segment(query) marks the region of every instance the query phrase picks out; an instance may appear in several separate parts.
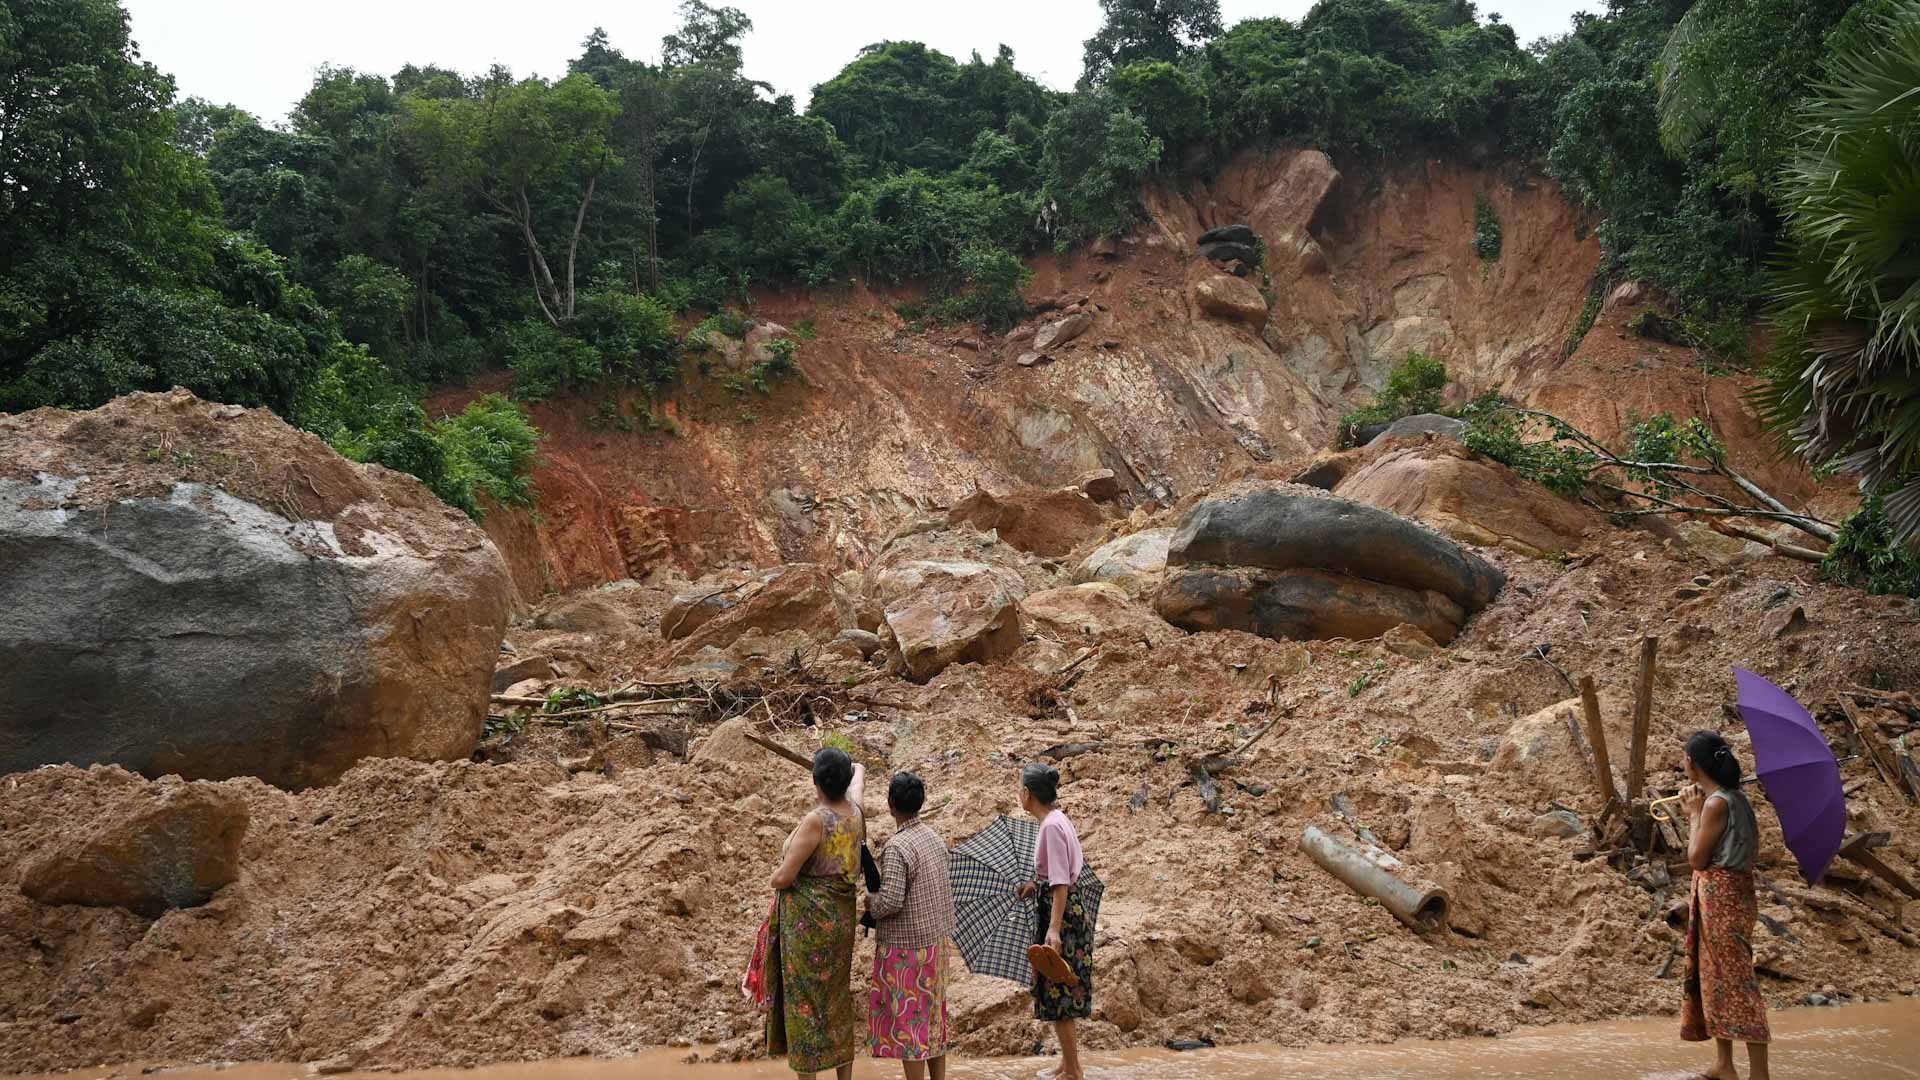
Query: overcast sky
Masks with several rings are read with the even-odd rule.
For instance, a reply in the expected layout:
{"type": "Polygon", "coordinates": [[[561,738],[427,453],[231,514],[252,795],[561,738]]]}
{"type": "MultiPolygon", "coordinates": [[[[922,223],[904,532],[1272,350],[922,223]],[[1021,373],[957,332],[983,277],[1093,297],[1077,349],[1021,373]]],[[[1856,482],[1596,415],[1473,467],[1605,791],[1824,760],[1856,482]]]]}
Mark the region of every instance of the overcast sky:
{"type": "MultiPolygon", "coordinates": [[[[676,25],[678,0],[640,0],[624,3],[552,0],[334,0],[327,4],[287,0],[125,0],[143,57],[175,76],[181,93],[241,106],[269,122],[281,120],[310,84],[316,67],[329,63],[389,76],[406,63],[435,64],[473,74],[498,61],[522,75],[557,76],[594,26],[604,26],[614,45],[631,57],[656,58],[661,37],[676,25]]],[[[1013,47],[1019,68],[1055,88],[1069,88],[1080,72],[1082,43],[1099,25],[1097,0],[935,0],[927,4],[892,0],[732,0],[755,24],[745,43],[746,73],[805,103],[811,87],[832,77],[862,46],[884,40],[919,40],[963,61],[975,49],[990,58],[1001,42],[1013,47]]],[[[1481,12],[1500,12],[1524,43],[1568,29],[1573,11],[1605,8],[1601,0],[1481,0],[1481,12]]],[[[1221,0],[1225,23],[1272,14],[1298,19],[1312,0],[1221,0]]]]}

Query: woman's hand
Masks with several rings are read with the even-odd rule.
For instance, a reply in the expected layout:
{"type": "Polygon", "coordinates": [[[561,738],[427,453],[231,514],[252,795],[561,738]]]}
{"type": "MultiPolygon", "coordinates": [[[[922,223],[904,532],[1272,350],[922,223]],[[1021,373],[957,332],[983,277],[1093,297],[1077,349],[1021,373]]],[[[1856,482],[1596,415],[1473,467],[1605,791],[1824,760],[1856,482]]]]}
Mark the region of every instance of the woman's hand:
{"type": "Polygon", "coordinates": [[[1059,930],[1051,928],[1046,936],[1045,944],[1056,952],[1064,956],[1063,943],[1062,936],[1059,930]]]}
{"type": "Polygon", "coordinates": [[[1031,880],[1020,884],[1015,891],[1016,898],[1023,900],[1028,898],[1033,895],[1036,890],[1036,885],[1031,880]]]}
{"type": "Polygon", "coordinates": [[[1681,791],[1681,805],[1690,818],[1698,818],[1704,800],[1704,794],[1698,785],[1689,783],[1681,791]]]}

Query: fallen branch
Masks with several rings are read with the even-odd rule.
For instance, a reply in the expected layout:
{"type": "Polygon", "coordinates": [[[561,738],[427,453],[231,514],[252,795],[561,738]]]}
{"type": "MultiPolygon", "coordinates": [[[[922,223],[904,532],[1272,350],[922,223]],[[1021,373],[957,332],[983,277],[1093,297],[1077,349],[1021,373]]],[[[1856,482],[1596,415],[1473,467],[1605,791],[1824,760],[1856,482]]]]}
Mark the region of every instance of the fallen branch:
{"type": "Polygon", "coordinates": [[[1767,545],[1775,553],[1783,556],[1817,564],[1825,562],[1826,554],[1812,549],[1785,543],[1764,533],[1737,525],[1729,521],[1720,520],[1710,523],[1716,530],[1741,538],[1767,545]]]}
{"type": "MultiPolygon", "coordinates": [[[[633,710],[652,705],[686,704],[702,702],[706,699],[694,698],[674,698],[672,699],[651,699],[643,701],[620,702],[591,707],[551,713],[534,713],[529,718],[545,721],[596,714],[616,710],[633,710]]],[[[681,710],[666,710],[670,713],[681,713],[681,710]]],[[[544,704],[544,699],[535,699],[544,704]]]]}
{"type": "Polygon", "coordinates": [[[782,745],[747,731],[745,738],[749,741],[772,753],[806,769],[811,770],[813,766],[810,759],[782,745]]]}
{"type": "Polygon", "coordinates": [[[1886,935],[1910,948],[1920,948],[1920,940],[1913,935],[1858,901],[1841,900],[1839,895],[1788,886],[1772,886],[1771,891],[1778,895],[1799,901],[1812,909],[1856,916],[1886,935]]]}

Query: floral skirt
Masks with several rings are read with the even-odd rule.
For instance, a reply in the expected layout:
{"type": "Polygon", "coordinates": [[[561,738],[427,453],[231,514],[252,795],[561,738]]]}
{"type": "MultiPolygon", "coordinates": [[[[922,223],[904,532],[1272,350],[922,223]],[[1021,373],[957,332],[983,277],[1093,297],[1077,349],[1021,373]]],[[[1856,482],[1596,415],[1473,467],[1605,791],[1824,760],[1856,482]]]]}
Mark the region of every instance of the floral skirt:
{"type": "Polygon", "coordinates": [[[1704,1041],[1710,1038],[1757,1043],[1769,1042],[1770,1036],[1765,1004],[1754,974],[1751,934],[1758,914],[1752,873],[1712,868],[1694,872],[1686,944],[1687,948],[1681,1038],[1688,1041],[1704,1041]]]}
{"type": "MultiPolygon", "coordinates": [[[[1035,1018],[1046,1021],[1088,1018],[1092,1014],[1094,926],[1082,901],[1078,887],[1069,890],[1062,919],[1062,958],[1079,979],[1078,985],[1073,987],[1051,982],[1036,972],[1032,989],[1035,1018]]],[[[1035,944],[1044,944],[1051,922],[1052,891],[1044,885],[1038,891],[1038,914],[1035,944]]]]}
{"type": "Polygon", "coordinates": [[[856,917],[853,885],[843,880],[803,876],[791,887],[779,893],[774,918],[775,956],[768,957],[769,977],[777,973],[768,1019],[767,1042],[770,1056],[787,1055],[790,1069],[800,1073],[819,1072],[852,1062],[856,1053],[857,1031],[850,981],[856,917]]]}
{"type": "Polygon", "coordinates": [[[873,984],[868,998],[869,1048],[873,1057],[920,1062],[942,1057],[949,1051],[949,1032],[946,992],[944,943],[928,947],[877,948],[873,969],[873,984]]]}

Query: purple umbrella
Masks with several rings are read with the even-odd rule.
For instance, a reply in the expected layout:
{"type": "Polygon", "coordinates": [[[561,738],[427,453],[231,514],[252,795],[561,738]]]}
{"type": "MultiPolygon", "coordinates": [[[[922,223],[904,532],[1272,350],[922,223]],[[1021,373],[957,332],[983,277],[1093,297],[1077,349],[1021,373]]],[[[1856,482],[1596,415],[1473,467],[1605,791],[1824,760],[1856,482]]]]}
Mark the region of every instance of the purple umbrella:
{"type": "Polygon", "coordinates": [[[1776,811],[1787,847],[1792,851],[1808,884],[1816,884],[1823,878],[1842,843],[1846,822],[1844,797],[1838,763],[1811,715],[1796,699],[1770,681],[1750,671],[1735,666],[1738,689],[1738,708],[1750,734],[1756,773],[1776,811]]]}

